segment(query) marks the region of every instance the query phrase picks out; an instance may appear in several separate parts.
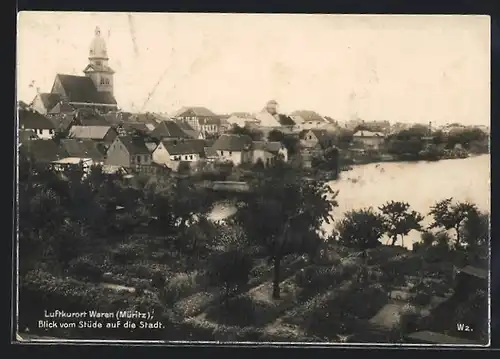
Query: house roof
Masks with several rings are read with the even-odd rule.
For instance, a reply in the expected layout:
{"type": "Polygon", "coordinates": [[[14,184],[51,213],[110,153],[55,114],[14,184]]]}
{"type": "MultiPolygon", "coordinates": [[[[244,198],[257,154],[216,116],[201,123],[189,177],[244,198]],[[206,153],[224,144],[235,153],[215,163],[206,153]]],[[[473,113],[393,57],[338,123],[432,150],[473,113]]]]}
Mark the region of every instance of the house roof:
{"type": "Polygon", "coordinates": [[[158,139],[167,138],[190,138],[179,126],[175,121],[170,120],[166,120],[158,124],[155,129],[151,132],[151,136],[158,139]]]}
{"type": "Polygon", "coordinates": [[[217,117],[217,115],[210,110],[205,107],[197,106],[193,106],[195,107],[183,107],[177,111],[171,116],[174,117],[178,117],[182,116],[188,112],[189,112],[193,115],[191,116],[202,117],[217,117]]]}
{"type": "Polygon", "coordinates": [[[45,108],[45,109],[50,110],[62,99],[61,95],[57,93],[40,93],[39,96],[45,108]]]}
{"type": "Polygon", "coordinates": [[[279,123],[283,126],[291,126],[295,125],[295,123],[292,118],[288,116],[283,114],[279,114],[278,117],[279,123]]]}
{"type": "Polygon", "coordinates": [[[37,140],[33,140],[22,143],[20,147],[20,151],[26,155],[31,154],[34,158],[36,162],[45,162],[43,163],[52,162],[64,157],[60,149],[56,143],[52,140],[47,140],[39,139],[37,140]]]}
{"type": "Polygon", "coordinates": [[[45,116],[35,111],[21,109],[18,111],[19,117],[19,124],[20,128],[29,129],[55,129],[55,126],[51,120],[45,116]]]}
{"type": "Polygon", "coordinates": [[[352,137],[384,137],[384,134],[380,132],[365,131],[363,130],[362,131],[358,131],[352,135],[354,136],[352,137]]]}
{"type": "Polygon", "coordinates": [[[182,120],[174,120],[174,122],[178,125],[180,129],[184,132],[190,137],[197,139],[199,138],[200,132],[194,129],[186,122],[182,120]]]}
{"type": "Polygon", "coordinates": [[[300,116],[305,122],[312,121],[319,121],[324,122],[325,120],[323,117],[314,111],[308,110],[298,110],[291,113],[291,116],[300,116]]]}
{"type": "Polygon", "coordinates": [[[143,139],[139,137],[127,136],[120,136],[119,139],[123,144],[126,148],[130,155],[131,155],[151,154],[143,139]]]}
{"type": "Polygon", "coordinates": [[[67,103],[58,102],[49,112],[51,114],[70,113],[74,111],[74,108],[70,105],[67,103]]]}
{"type": "Polygon", "coordinates": [[[334,119],[328,116],[325,116],[324,118],[328,123],[333,124],[337,124],[337,121],[334,119]]]}
{"type": "Polygon", "coordinates": [[[227,134],[222,134],[216,141],[213,146],[212,146],[214,150],[239,151],[247,150],[251,149],[252,145],[252,140],[249,136],[245,135],[227,134]]]}
{"type": "Polygon", "coordinates": [[[102,140],[111,129],[111,126],[72,126],[70,130],[70,135],[74,137],[80,139],[87,139],[102,140]]]}
{"type": "Polygon", "coordinates": [[[129,119],[130,121],[139,122],[143,122],[147,124],[152,124],[156,126],[162,122],[162,121],[169,120],[163,116],[153,113],[148,112],[146,113],[138,113],[130,114],[129,119]]]}
{"type": "Polygon", "coordinates": [[[277,153],[282,147],[282,146],[281,142],[277,141],[253,141],[253,149],[266,151],[272,153],[277,153]]]}
{"type": "Polygon", "coordinates": [[[145,144],[151,154],[157,147],[157,144],[154,142],[145,142],[145,144]]]}
{"type": "Polygon", "coordinates": [[[252,114],[247,112],[233,112],[229,117],[229,118],[233,116],[238,118],[247,119],[253,119],[256,117],[252,114]]]}
{"type": "Polygon", "coordinates": [[[112,94],[108,92],[98,92],[91,78],[86,76],[79,76],[59,74],[56,76],[59,80],[70,102],[95,103],[100,104],[115,105],[117,104],[116,100],[112,94]]]}
{"type": "Polygon", "coordinates": [[[150,132],[150,130],[147,125],[143,122],[123,122],[123,128],[127,131],[135,130],[135,131],[144,133],[146,134],[150,132]]]}
{"type": "Polygon", "coordinates": [[[215,149],[212,148],[214,147],[204,147],[205,157],[217,157],[217,154],[215,149]]]}
{"type": "Polygon", "coordinates": [[[319,142],[321,146],[330,145],[326,142],[335,139],[335,135],[329,131],[328,131],[324,129],[310,129],[312,130],[305,131],[302,137],[304,137],[307,133],[311,132],[315,135],[319,142]]]}
{"type": "Polygon", "coordinates": [[[73,115],[67,114],[61,114],[54,116],[50,116],[50,118],[49,118],[54,125],[56,129],[58,129],[65,130],[69,128],[73,121],[73,115]]]}
{"type": "Polygon", "coordinates": [[[64,150],[68,157],[89,158],[93,160],[100,161],[104,160],[104,154],[98,148],[98,143],[90,139],[61,139],[60,142],[61,149],[64,150]]]}
{"type": "Polygon", "coordinates": [[[191,139],[185,140],[167,139],[163,139],[162,143],[170,155],[174,155],[195,154],[204,155],[205,151],[204,150],[205,143],[204,140],[191,139]]]}

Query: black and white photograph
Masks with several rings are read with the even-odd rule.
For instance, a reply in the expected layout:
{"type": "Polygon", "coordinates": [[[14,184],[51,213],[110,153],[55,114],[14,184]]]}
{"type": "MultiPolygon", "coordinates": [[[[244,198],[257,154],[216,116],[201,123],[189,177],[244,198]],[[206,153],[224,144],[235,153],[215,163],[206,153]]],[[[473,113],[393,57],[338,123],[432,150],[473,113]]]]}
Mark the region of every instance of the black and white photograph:
{"type": "Polygon", "coordinates": [[[275,345],[399,345],[486,346],[490,345],[490,17],[479,15],[379,15],[74,12],[23,11],[18,14],[16,61],[17,230],[13,239],[16,285],[14,336],[19,343],[139,343],[275,345]]]}

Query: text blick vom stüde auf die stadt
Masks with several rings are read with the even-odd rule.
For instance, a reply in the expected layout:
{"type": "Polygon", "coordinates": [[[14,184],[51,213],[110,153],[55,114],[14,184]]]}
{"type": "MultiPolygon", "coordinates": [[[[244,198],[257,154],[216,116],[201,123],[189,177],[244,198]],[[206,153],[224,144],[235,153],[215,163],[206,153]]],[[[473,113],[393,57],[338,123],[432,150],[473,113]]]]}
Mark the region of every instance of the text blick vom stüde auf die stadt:
{"type": "Polygon", "coordinates": [[[160,329],[164,328],[163,324],[159,321],[154,319],[154,312],[145,312],[125,310],[119,310],[115,312],[102,312],[94,310],[75,312],[69,312],[61,310],[44,310],[43,319],[38,321],[38,327],[44,329],[67,328],[92,329],[100,329],[104,328],[109,329],[119,328],[138,329],[160,329]]]}

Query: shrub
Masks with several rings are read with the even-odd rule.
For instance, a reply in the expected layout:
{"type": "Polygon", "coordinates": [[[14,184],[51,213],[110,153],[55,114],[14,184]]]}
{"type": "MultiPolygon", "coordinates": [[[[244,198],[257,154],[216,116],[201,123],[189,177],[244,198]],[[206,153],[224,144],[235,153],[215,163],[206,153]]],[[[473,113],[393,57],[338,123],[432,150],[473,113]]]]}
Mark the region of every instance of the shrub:
{"type": "Polygon", "coordinates": [[[397,324],[397,328],[401,334],[405,334],[417,331],[418,326],[418,322],[420,318],[420,313],[414,305],[408,304],[403,307],[399,313],[398,323],[397,324]]]}
{"type": "Polygon", "coordinates": [[[252,258],[244,251],[238,248],[233,248],[225,252],[214,254],[210,261],[209,272],[210,282],[222,289],[226,299],[233,294],[239,291],[242,287],[248,283],[250,272],[252,268],[252,258]]]}
{"type": "Polygon", "coordinates": [[[69,273],[79,279],[93,282],[97,282],[101,281],[104,273],[101,267],[91,260],[89,256],[84,256],[70,261],[68,271],[69,273]]]}
{"type": "Polygon", "coordinates": [[[194,271],[190,273],[180,273],[172,277],[168,282],[165,289],[165,298],[168,302],[172,303],[195,293],[199,289],[198,283],[199,279],[197,278],[199,274],[197,271],[194,271]]]}
{"type": "Polygon", "coordinates": [[[310,266],[303,269],[296,273],[295,280],[298,286],[304,289],[303,293],[305,297],[309,297],[319,292],[327,289],[339,283],[344,279],[342,267],[337,268],[317,266],[310,266]]]}
{"type": "Polygon", "coordinates": [[[137,259],[139,256],[141,249],[135,244],[123,243],[118,246],[118,248],[113,251],[113,258],[117,263],[122,264],[127,264],[137,259]]]}

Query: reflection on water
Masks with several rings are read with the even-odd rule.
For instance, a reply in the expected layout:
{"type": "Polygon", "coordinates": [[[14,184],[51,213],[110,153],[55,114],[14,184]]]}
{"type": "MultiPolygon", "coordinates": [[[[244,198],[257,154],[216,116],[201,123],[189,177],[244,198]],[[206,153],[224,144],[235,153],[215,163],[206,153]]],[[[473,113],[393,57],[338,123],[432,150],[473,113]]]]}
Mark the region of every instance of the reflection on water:
{"type": "MultiPolygon", "coordinates": [[[[408,202],[412,208],[426,215],[431,207],[436,201],[449,197],[462,201],[469,201],[475,203],[483,211],[490,211],[490,155],[484,155],[464,159],[444,160],[436,162],[394,163],[383,163],[355,166],[351,171],[343,172],[340,180],[330,182],[332,189],[339,190],[337,200],[339,205],[333,212],[333,218],[340,219],[348,210],[359,209],[371,206],[375,208],[391,200],[408,202]]],[[[220,220],[234,213],[236,209],[230,205],[219,204],[213,210],[210,217],[214,220],[220,220]]],[[[404,245],[411,248],[413,242],[419,241],[421,235],[417,232],[411,232],[405,239],[404,245]]],[[[335,224],[324,224],[324,229],[330,232],[335,224]]],[[[427,225],[432,221],[427,215],[422,224],[427,225]]],[[[395,244],[402,244],[400,240],[395,244]]]]}
{"type": "MultiPolygon", "coordinates": [[[[350,171],[342,173],[341,179],[330,183],[333,190],[340,190],[337,199],[339,205],[333,212],[334,218],[338,219],[347,211],[371,206],[375,208],[391,200],[408,202],[412,208],[424,214],[428,213],[431,206],[437,201],[449,197],[462,201],[469,201],[477,204],[481,210],[490,212],[490,155],[483,155],[464,159],[446,160],[434,162],[396,163],[382,163],[357,166],[350,171]]],[[[411,247],[411,243],[419,240],[420,236],[418,232],[412,232],[405,239],[405,246],[411,247]]],[[[427,225],[432,221],[427,215],[422,224],[427,225]]],[[[324,225],[325,230],[331,229],[332,225],[324,225]]],[[[397,244],[401,244],[400,239],[397,244]]]]}

